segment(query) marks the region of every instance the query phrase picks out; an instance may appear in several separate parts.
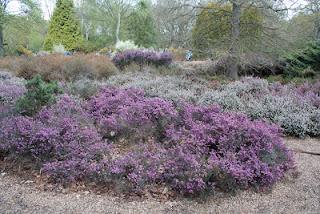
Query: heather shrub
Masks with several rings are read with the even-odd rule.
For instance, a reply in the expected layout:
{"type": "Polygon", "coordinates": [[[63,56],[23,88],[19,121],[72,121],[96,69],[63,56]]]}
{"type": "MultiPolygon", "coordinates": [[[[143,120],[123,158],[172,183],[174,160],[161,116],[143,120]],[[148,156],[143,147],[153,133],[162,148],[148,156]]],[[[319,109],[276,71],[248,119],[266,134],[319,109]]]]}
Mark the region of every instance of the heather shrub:
{"type": "MultiPolygon", "coordinates": [[[[173,126],[167,130],[167,136],[172,141],[185,142],[191,144],[199,153],[208,155],[208,161],[213,169],[218,168],[218,172],[231,176],[237,186],[246,188],[250,186],[259,187],[268,187],[280,179],[283,175],[283,173],[292,167],[292,159],[291,155],[281,140],[281,132],[277,126],[273,126],[260,121],[252,121],[245,116],[240,114],[228,113],[223,113],[219,108],[214,106],[203,107],[193,106],[187,104],[181,108],[179,126],[173,126]]],[[[212,174],[213,182],[220,177],[216,174],[212,174]]],[[[217,183],[221,182],[218,179],[217,183]]]]}
{"type": "Polygon", "coordinates": [[[242,112],[254,119],[266,119],[281,126],[286,134],[302,137],[308,135],[315,136],[319,136],[320,133],[316,133],[309,127],[317,127],[316,120],[312,120],[312,115],[314,115],[318,108],[319,94],[314,92],[310,89],[304,92],[303,86],[297,88],[295,85],[282,85],[278,83],[269,84],[267,81],[259,79],[248,78],[227,85],[221,86],[219,90],[213,91],[206,91],[199,100],[199,104],[209,104],[216,103],[220,105],[226,110],[242,112]]]}
{"type": "MultiPolygon", "coordinates": [[[[36,165],[54,181],[60,183],[89,180],[114,182],[125,180],[134,188],[140,189],[153,184],[161,184],[183,194],[194,194],[213,189],[217,187],[224,189],[253,188],[265,189],[281,179],[286,171],[294,167],[291,155],[282,142],[280,128],[261,121],[252,121],[244,115],[224,112],[217,106],[198,106],[181,102],[172,102],[164,99],[147,97],[141,89],[122,89],[111,87],[103,87],[98,93],[87,101],[64,95],[58,97],[57,101],[44,107],[32,117],[22,116],[7,117],[0,121],[0,152],[15,158],[23,157],[32,159],[36,165]],[[111,147],[109,142],[116,143],[124,139],[132,144],[119,153],[111,147]]],[[[312,118],[319,121],[319,114],[312,118]]],[[[253,90],[260,87],[256,86],[246,90],[253,90]]],[[[320,127],[313,127],[314,131],[320,127]]]]}
{"type": "Polygon", "coordinates": [[[0,61],[0,67],[5,68],[15,73],[19,77],[27,79],[31,79],[38,74],[42,76],[45,81],[51,81],[55,80],[60,81],[76,81],[81,78],[85,77],[93,79],[105,79],[117,73],[118,69],[114,65],[107,57],[103,56],[87,55],[83,55],[65,56],[57,54],[51,54],[44,56],[39,56],[24,58],[26,57],[7,57],[1,60],[0,61]]]}
{"type": "Polygon", "coordinates": [[[65,47],[61,44],[57,44],[59,45],[53,45],[52,49],[52,53],[60,54],[64,54],[66,52],[65,47]]]}
{"type": "Polygon", "coordinates": [[[113,58],[113,62],[118,68],[122,70],[123,69],[127,66],[133,63],[137,64],[141,67],[140,71],[142,68],[142,66],[146,65],[163,66],[167,66],[171,64],[172,62],[172,57],[171,53],[165,52],[157,52],[145,50],[128,50],[126,51],[117,53],[113,58]]]}
{"type": "Polygon", "coordinates": [[[153,73],[148,72],[138,73],[134,73],[129,73],[121,74],[110,77],[106,82],[108,84],[119,87],[124,88],[136,88],[143,89],[146,95],[150,97],[160,97],[169,100],[175,101],[184,100],[192,102],[196,102],[201,95],[207,90],[209,86],[207,82],[198,80],[192,81],[185,78],[181,76],[168,76],[170,75],[163,76],[157,75],[153,73]]]}
{"type": "Polygon", "coordinates": [[[143,90],[131,89],[118,89],[110,87],[107,87],[102,89],[99,93],[88,102],[88,110],[92,115],[101,134],[105,137],[109,138],[120,137],[124,137],[132,139],[143,139],[152,136],[156,136],[161,137],[162,132],[165,127],[172,119],[175,115],[175,110],[172,103],[158,98],[145,98],[143,90]]]}
{"type": "Polygon", "coordinates": [[[92,80],[85,78],[83,78],[76,81],[72,82],[67,82],[64,88],[64,92],[71,95],[77,96],[84,99],[88,99],[97,94],[99,90],[103,87],[104,83],[99,81],[92,80]]]}
{"type": "Polygon", "coordinates": [[[280,130],[276,127],[260,121],[253,122],[243,115],[228,113],[223,113],[217,106],[201,107],[185,104],[178,106],[178,115],[165,131],[165,142],[150,142],[136,147],[125,155],[114,160],[110,169],[111,173],[127,180],[137,189],[153,183],[160,183],[165,184],[179,192],[192,194],[210,190],[215,187],[219,187],[225,190],[234,190],[238,188],[248,188],[252,187],[261,189],[268,188],[283,177],[284,173],[293,167],[292,155],[282,143],[280,130]]]}
{"type": "Polygon", "coordinates": [[[62,71],[67,81],[74,81],[78,80],[82,78],[94,79],[94,73],[89,71],[93,71],[94,69],[93,65],[89,64],[85,61],[84,61],[79,58],[77,58],[74,60],[66,62],[63,66],[62,71]]]}
{"type": "Polygon", "coordinates": [[[11,73],[5,72],[0,72],[0,120],[5,117],[6,117],[15,113],[15,109],[14,108],[16,102],[26,91],[23,80],[19,78],[13,77],[11,73]]]}
{"type": "Polygon", "coordinates": [[[261,119],[270,121],[281,126],[286,134],[290,135],[303,137],[307,135],[316,136],[320,135],[313,127],[318,127],[319,123],[314,118],[320,105],[320,92],[319,83],[307,83],[297,86],[291,84],[283,85],[279,83],[269,83],[265,80],[257,78],[243,78],[242,80],[233,82],[226,84],[220,84],[214,85],[204,81],[188,78],[184,76],[161,76],[154,74],[145,72],[143,73],[127,73],[114,76],[107,80],[107,83],[122,88],[139,88],[144,90],[146,95],[150,97],[159,97],[176,102],[183,100],[202,105],[218,104],[226,111],[240,112],[244,113],[253,119],[261,119]]]}
{"type": "Polygon", "coordinates": [[[7,103],[10,104],[14,104],[17,99],[23,95],[26,91],[24,84],[24,82],[22,79],[15,77],[10,73],[6,72],[0,72],[0,102],[3,104],[7,103]]]}
{"type": "Polygon", "coordinates": [[[51,104],[55,102],[55,95],[61,92],[56,82],[49,83],[45,83],[38,74],[31,80],[27,81],[26,85],[27,91],[22,97],[17,100],[16,106],[18,111],[22,114],[31,116],[37,113],[43,106],[51,104]]]}
{"type": "Polygon", "coordinates": [[[19,116],[6,119],[1,121],[0,140],[0,150],[15,156],[13,158],[26,157],[31,158],[39,168],[43,168],[43,172],[47,173],[54,180],[58,182],[65,182],[85,179],[89,178],[90,173],[95,173],[98,163],[107,153],[109,147],[97,132],[89,115],[83,110],[81,101],[75,99],[65,95],[58,98],[57,104],[43,108],[34,118],[19,116]]]}
{"type": "Polygon", "coordinates": [[[133,41],[128,40],[126,41],[118,41],[116,44],[115,49],[118,51],[122,52],[127,50],[131,50],[138,49],[138,46],[135,45],[133,41]]]}

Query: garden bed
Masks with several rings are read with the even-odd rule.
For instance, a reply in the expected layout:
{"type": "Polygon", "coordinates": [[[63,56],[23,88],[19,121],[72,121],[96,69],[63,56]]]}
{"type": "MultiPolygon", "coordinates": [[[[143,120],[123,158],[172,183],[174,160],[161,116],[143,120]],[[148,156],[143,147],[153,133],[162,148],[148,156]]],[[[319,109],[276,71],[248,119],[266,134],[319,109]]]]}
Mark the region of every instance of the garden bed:
{"type": "Polygon", "coordinates": [[[79,79],[72,82],[44,82],[39,75],[26,82],[7,73],[1,73],[0,113],[0,154],[8,168],[17,173],[34,174],[47,189],[62,187],[112,192],[129,196],[149,196],[168,199],[182,196],[189,197],[198,197],[215,194],[219,192],[236,192],[240,190],[251,190],[259,192],[268,192],[288,175],[295,172],[295,163],[292,153],[283,142],[283,133],[303,137],[309,135],[319,137],[319,83],[300,86],[291,85],[271,84],[262,79],[246,78],[242,80],[214,86],[209,82],[187,78],[182,76],[162,76],[158,74],[137,72],[121,74],[113,77],[106,81],[96,81],[87,79],[85,84],[81,83],[84,88],[79,87],[79,79]],[[280,100],[282,105],[276,105],[280,100]]]}
{"type": "MultiPolygon", "coordinates": [[[[232,213],[236,212],[251,213],[277,213],[281,212],[300,213],[315,213],[320,207],[320,188],[319,184],[320,164],[320,157],[306,154],[296,153],[295,156],[299,173],[298,177],[293,179],[288,177],[282,182],[276,185],[271,192],[263,193],[258,193],[250,191],[242,191],[234,194],[218,192],[205,198],[191,199],[178,198],[172,199],[150,198],[132,197],[128,198],[120,195],[116,196],[108,192],[93,192],[92,190],[84,189],[80,191],[76,191],[68,189],[56,189],[56,191],[46,191],[35,180],[25,179],[7,174],[0,177],[0,198],[2,210],[9,210],[14,213],[28,212],[33,213],[72,213],[104,213],[108,211],[111,213],[125,213],[129,212],[144,213],[232,213]]],[[[316,151],[320,152],[320,141],[317,139],[309,139],[301,140],[289,138],[285,140],[287,146],[291,149],[297,150],[316,151]]]]}

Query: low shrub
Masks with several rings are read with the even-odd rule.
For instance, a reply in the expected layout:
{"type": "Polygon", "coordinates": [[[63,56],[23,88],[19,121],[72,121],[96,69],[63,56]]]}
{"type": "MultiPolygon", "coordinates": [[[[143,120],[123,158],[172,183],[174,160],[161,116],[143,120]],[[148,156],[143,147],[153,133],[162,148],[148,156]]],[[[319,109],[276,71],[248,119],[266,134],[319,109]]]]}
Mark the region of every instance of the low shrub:
{"type": "Polygon", "coordinates": [[[145,50],[128,50],[126,51],[117,53],[113,58],[113,62],[118,68],[123,69],[127,66],[133,63],[137,64],[141,67],[145,65],[163,66],[167,66],[171,64],[173,59],[171,53],[167,52],[157,52],[145,50]]]}
{"type": "Polygon", "coordinates": [[[91,173],[95,173],[98,162],[103,159],[109,149],[108,145],[97,132],[89,115],[83,110],[81,101],[75,99],[64,95],[59,98],[56,104],[43,109],[33,118],[20,116],[5,119],[0,122],[0,150],[10,154],[16,159],[23,157],[32,159],[38,168],[42,168],[43,172],[47,173],[55,182],[71,182],[89,178],[91,173]]]}
{"type": "Polygon", "coordinates": [[[288,54],[285,58],[286,66],[285,75],[292,78],[295,77],[305,77],[303,78],[313,77],[320,74],[320,65],[319,61],[320,53],[320,42],[317,41],[309,44],[302,50],[297,51],[293,53],[288,54]]]}
{"type": "Polygon", "coordinates": [[[219,104],[226,111],[240,112],[244,113],[253,119],[262,119],[270,121],[281,126],[286,134],[296,136],[303,137],[307,135],[314,136],[320,136],[320,132],[315,131],[313,127],[319,127],[317,120],[311,119],[318,115],[319,103],[320,96],[318,87],[319,83],[310,83],[300,86],[296,86],[291,84],[285,85],[278,83],[269,83],[265,80],[257,78],[244,78],[240,81],[237,81],[226,84],[210,85],[208,82],[196,80],[179,76],[160,76],[148,73],[127,73],[111,77],[106,83],[124,88],[129,88],[131,87],[143,89],[148,97],[159,97],[176,102],[183,100],[190,101],[197,104],[204,105],[219,104]]]}
{"type": "Polygon", "coordinates": [[[114,161],[111,168],[111,173],[127,179],[135,187],[141,187],[154,183],[165,183],[178,192],[193,194],[219,187],[225,190],[234,190],[238,188],[246,188],[253,187],[261,189],[268,188],[274,183],[281,179],[286,171],[293,168],[292,154],[286,148],[281,139],[281,132],[276,126],[272,126],[260,121],[253,122],[243,115],[224,113],[216,106],[202,107],[185,104],[178,108],[178,117],[166,130],[166,139],[164,143],[155,142],[138,146],[132,151],[114,161]]]}
{"type": "Polygon", "coordinates": [[[58,54],[64,54],[66,52],[65,47],[61,44],[56,44],[58,45],[54,45],[52,49],[52,52],[58,54]]]}
{"type": "Polygon", "coordinates": [[[299,93],[297,88],[292,85],[282,85],[278,83],[270,84],[267,81],[259,79],[248,78],[226,85],[222,86],[218,91],[209,91],[204,94],[198,102],[202,104],[208,104],[217,103],[227,110],[242,112],[254,119],[266,119],[281,126],[284,130],[286,134],[303,137],[307,135],[315,136],[319,136],[320,133],[315,134],[311,127],[317,126],[311,119],[313,115],[317,113],[317,106],[314,105],[314,99],[320,99],[318,95],[313,93],[308,95],[299,93]]]}
{"type": "Polygon", "coordinates": [[[178,102],[174,104],[163,99],[146,97],[141,89],[119,89],[111,87],[105,87],[98,94],[87,101],[83,101],[66,95],[58,97],[57,102],[43,108],[32,117],[20,116],[13,116],[0,120],[0,152],[18,159],[22,157],[30,158],[35,164],[55,182],[68,182],[92,180],[108,182],[112,181],[125,180],[133,187],[138,189],[150,184],[161,184],[169,187],[180,193],[195,194],[218,187],[223,189],[252,188],[264,189],[271,187],[275,182],[280,180],[289,169],[293,168],[293,162],[291,154],[285,147],[282,142],[279,128],[260,121],[253,122],[244,115],[232,113],[224,113],[218,106],[210,106],[204,107],[178,102]],[[111,147],[109,142],[117,143],[120,137],[128,141],[138,143],[129,145],[120,153],[111,147]]]}
{"type": "Polygon", "coordinates": [[[21,46],[17,48],[17,51],[19,55],[30,56],[34,55],[33,54],[32,51],[31,51],[26,48],[22,46],[21,46]]]}
{"type": "Polygon", "coordinates": [[[134,42],[130,40],[126,40],[128,41],[118,41],[115,46],[115,49],[120,52],[126,51],[127,50],[131,50],[138,49],[138,45],[137,47],[134,42]]]}
{"type": "Polygon", "coordinates": [[[198,80],[192,81],[188,79],[181,76],[168,76],[170,75],[163,76],[157,75],[147,71],[142,73],[127,73],[113,76],[106,81],[106,83],[117,87],[126,88],[136,88],[143,89],[146,95],[150,97],[159,97],[176,102],[182,100],[193,102],[197,102],[200,96],[208,89],[209,85],[207,82],[198,80]]]}
{"type": "Polygon", "coordinates": [[[77,96],[84,99],[88,99],[92,97],[97,94],[100,89],[105,85],[103,82],[92,80],[85,78],[83,78],[73,82],[69,82],[64,85],[64,92],[71,95],[76,96],[77,96]]]}
{"type": "Polygon", "coordinates": [[[3,104],[8,103],[10,104],[14,104],[17,100],[20,97],[26,92],[26,88],[25,88],[23,79],[22,79],[15,77],[10,73],[6,72],[0,72],[0,102],[3,104]]]}
{"type": "Polygon", "coordinates": [[[124,137],[132,140],[137,139],[145,139],[151,136],[161,137],[164,128],[172,119],[175,115],[174,107],[171,103],[158,98],[145,98],[143,90],[127,89],[121,89],[106,87],[99,93],[89,101],[88,110],[95,120],[100,133],[105,137],[109,138],[120,137],[124,137]]]}
{"type": "Polygon", "coordinates": [[[31,80],[27,81],[26,85],[27,91],[24,95],[17,100],[16,106],[18,111],[22,114],[31,116],[37,113],[43,106],[51,104],[55,102],[55,96],[59,93],[61,92],[56,82],[49,83],[45,83],[38,74],[31,80]]]}
{"type": "Polygon", "coordinates": [[[38,74],[42,76],[45,81],[50,81],[54,80],[61,81],[75,81],[84,77],[95,79],[103,79],[108,78],[118,72],[118,70],[109,59],[110,58],[104,56],[86,55],[80,55],[68,56],[58,55],[50,54],[52,55],[39,56],[24,58],[26,57],[7,57],[1,60],[0,61],[0,68],[4,68],[9,70],[15,73],[18,77],[22,77],[26,79],[31,79],[38,74]]]}
{"type": "Polygon", "coordinates": [[[9,116],[16,113],[15,110],[15,104],[18,99],[22,96],[23,96],[26,91],[23,80],[19,78],[13,77],[11,73],[5,72],[0,72],[0,120],[5,117],[9,116]]]}
{"type": "MultiPolygon", "coordinates": [[[[240,56],[239,73],[240,76],[250,76],[248,75],[259,77],[265,77],[275,75],[280,75],[284,73],[285,65],[284,63],[265,54],[259,53],[249,53],[240,56]]],[[[228,60],[229,56],[228,54],[224,54],[212,62],[211,67],[207,70],[209,74],[214,75],[226,75],[228,67],[228,60]]]]}

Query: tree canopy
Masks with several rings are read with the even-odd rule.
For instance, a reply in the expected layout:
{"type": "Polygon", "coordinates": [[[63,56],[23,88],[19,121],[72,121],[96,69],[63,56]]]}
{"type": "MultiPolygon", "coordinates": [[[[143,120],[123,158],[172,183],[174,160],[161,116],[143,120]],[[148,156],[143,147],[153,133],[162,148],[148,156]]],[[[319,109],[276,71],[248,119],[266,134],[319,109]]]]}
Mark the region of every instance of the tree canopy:
{"type": "Polygon", "coordinates": [[[56,4],[56,8],[51,19],[49,27],[48,33],[45,40],[44,47],[47,50],[52,50],[53,46],[61,44],[68,50],[74,50],[80,47],[83,41],[83,39],[79,22],[77,19],[74,7],[73,0],[58,0],[56,4]]]}
{"type": "Polygon", "coordinates": [[[149,2],[145,0],[141,0],[138,4],[136,8],[131,14],[129,18],[128,29],[129,34],[129,38],[134,41],[137,45],[144,47],[150,47],[155,45],[156,43],[156,35],[154,21],[152,15],[151,16],[150,2],[149,2]]]}

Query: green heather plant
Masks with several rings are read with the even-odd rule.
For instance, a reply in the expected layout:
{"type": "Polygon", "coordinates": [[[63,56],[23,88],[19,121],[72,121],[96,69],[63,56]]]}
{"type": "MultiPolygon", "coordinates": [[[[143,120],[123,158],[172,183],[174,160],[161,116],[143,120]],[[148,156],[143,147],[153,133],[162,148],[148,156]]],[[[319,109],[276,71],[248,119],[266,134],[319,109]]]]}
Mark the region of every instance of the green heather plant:
{"type": "Polygon", "coordinates": [[[20,98],[19,99],[16,104],[17,109],[21,114],[31,116],[37,113],[43,106],[54,103],[55,101],[55,95],[61,92],[58,86],[57,82],[46,83],[41,79],[40,75],[36,75],[33,79],[28,81],[26,84],[27,92],[20,98]]]}

